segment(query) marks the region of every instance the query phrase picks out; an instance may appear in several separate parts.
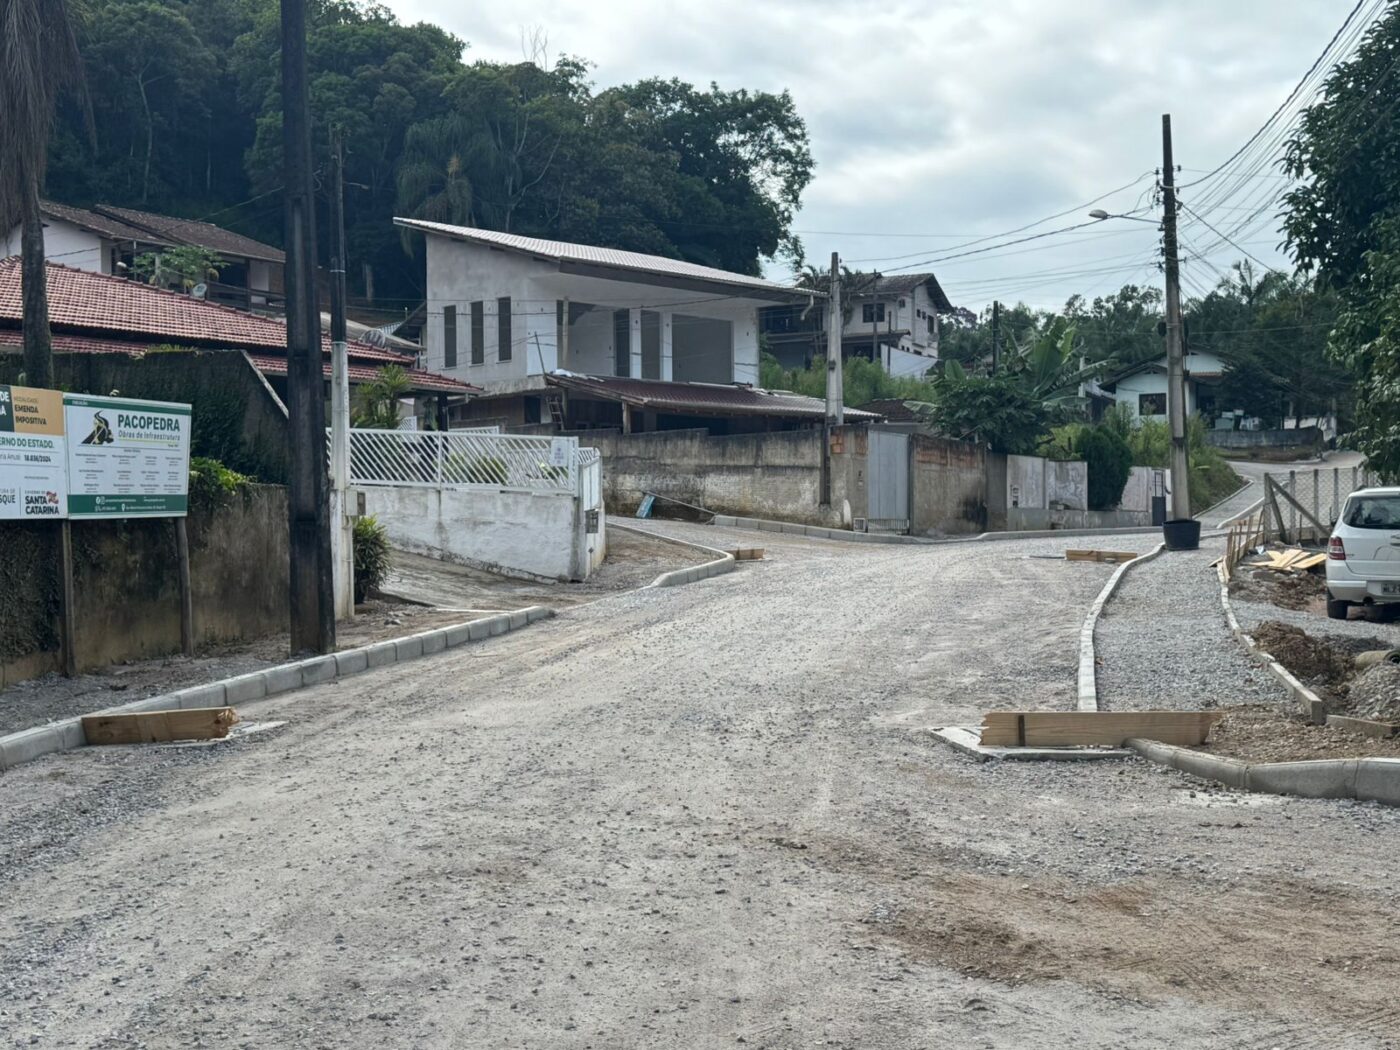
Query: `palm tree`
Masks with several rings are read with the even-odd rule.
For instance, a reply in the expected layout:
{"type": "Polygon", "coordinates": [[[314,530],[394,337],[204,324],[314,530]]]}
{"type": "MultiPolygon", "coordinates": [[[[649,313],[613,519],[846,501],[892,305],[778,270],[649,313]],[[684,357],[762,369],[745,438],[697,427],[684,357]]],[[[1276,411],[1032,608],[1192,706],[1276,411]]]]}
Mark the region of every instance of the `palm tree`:
{"type": "Polygon", "coordinates": [[[468,119],[459,114],[454,113],[414,124],[406,133],[397,176],[397,206],[399,214],[454,225],[475,225],[473,184],[470,172],[479,163],[483,150],[480,134],[468,119]]]}
{"type": "Polygon", "coordinates": [[[22,228],[23,359],[27,383],[42,387],[53,386],[52,346],[49,325],[42,222],[39,201],[56,101],[65,87],[82,87],[82,65],[75,32],[76,5],[83,0],[0,0],[0,149],[0,230],[11,231],[18,223],[22,228]]]}

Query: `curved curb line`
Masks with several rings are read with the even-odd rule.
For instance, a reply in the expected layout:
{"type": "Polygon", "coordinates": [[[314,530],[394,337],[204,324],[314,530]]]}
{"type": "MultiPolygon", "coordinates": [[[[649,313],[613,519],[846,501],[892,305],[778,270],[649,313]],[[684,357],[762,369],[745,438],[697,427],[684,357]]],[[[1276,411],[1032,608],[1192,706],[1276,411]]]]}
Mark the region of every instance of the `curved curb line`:
{"type": "Polygon", "coordinates": [[[864,533],[843,529],[721,514],[716,514],[709,524],[713,525],[864,544],[936,546],[1005,540],[1127,535],[1148,534],[1160,531],[1160,526],[1141,526],[1101,529],[1058,529],[988,532],[959,537],[937,538],[888,533],[864,533]]]}
{"type": "MultiPolygon", "coordinates": [[[[136,701],[90,714],[105,714],[217,707],[249,702],[436,653],[467,643],[502,635],[555,615],[554,610],[539,605],[529,607],[321,656],[270,667],[263,670],[136,701]]],[[[46,725],[0,736],[0,772],[45,755],[86,745],[80,715],[46,725]]]]}
{"type": "Polygon", "coordinates": [[[661,574],[643,589],[673,586],[694,582],[733,571],[738,567],[734,557],[726,551],[667,536],[644,529],[609,522],[609,527],[658,540],[719,557],[698,565],[661,574]]]}
{"type": "Polygon", "coordinates": [[[1135,738],[1125,742],[1127,746],[1145,758],[1200,778],[1219,782],[1245,791],[1319,799],[1352,799],[1400,807],[1400,758],[1335,759],[1271,763],[1252,763],[1206,754],[1186,748],[1135,738]]]}
{"type": "Polygon", "coordinates": [[[1270,654],[1262,649],[1249,633],[1242,628],[1235,615],[1229,596],[1229,581],[1223,561],[1217,566],[1220,600],[1228,628],[1232,634],[1244,647],[1248,655],[1267,669],[1298,703],[1301,715],[1316,723],[1326,703],[1314,692],[1304,685],[1270,654]]]}
{"type": "Polygon", "coordinates": [[[1094,637],[1096,625],[1103,608],[1128,570],[1135,565],[1154,559],[1165,550],[1165,543],[1160,543],[1153,549],[1119,566],[1107,582],[1091,606],[1080,631],[1080,647],[1078,677],[1078,694],[1077,707],[1079,711],[1094,712],[1099,710],[1096,681],[1096,659],[1094,637]]]}

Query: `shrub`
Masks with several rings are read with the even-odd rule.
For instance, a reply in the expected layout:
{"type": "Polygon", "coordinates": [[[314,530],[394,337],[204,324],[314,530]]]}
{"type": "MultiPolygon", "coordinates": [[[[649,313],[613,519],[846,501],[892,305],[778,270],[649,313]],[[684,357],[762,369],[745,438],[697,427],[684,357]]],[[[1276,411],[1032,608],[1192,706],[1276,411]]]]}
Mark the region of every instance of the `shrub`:
{"type": "Polygon", "coordinates": [[[1133,455],[1128,443],[1113,429],[1100,426],[1082,429],[1076,442],[1077,450],[1088,467],[1088,505],[1090,510],[1105,511],[1115,508],[1119,504],[1133,464],[1133,455]]]}
{"type": "Polygon", "coordinates": [[[230,469],[217,460],[204,457],[191,457],[189,473],[189,503],[191,508],[210,509],[225,505],[236,494],[242,493],[255,479],[249,476],[230,469]]]}
{"type": "Polygon", "coordinates": [[[371,590],[377,589],[387,577],[391,562],[391,555],[386,531],[372,515],[356,519],[353,532],[353,555],[354,565],[353,578],[354,600],[357,604],[364,602],[371,590]]]}

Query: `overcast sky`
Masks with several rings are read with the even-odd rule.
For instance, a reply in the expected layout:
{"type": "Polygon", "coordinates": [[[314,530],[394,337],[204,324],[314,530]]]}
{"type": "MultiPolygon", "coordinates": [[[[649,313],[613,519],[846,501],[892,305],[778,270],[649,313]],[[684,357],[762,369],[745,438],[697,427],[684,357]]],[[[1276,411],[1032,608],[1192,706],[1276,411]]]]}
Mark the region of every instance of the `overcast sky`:
{"type": "MultiPolygon", "coordinates": [[[[817,170],[796,223],[811,259],[826,259],[834,249],[854,265],[891,271],[910,267],[975,237],[1007,231],[1124,186],[1161,163],[1160,114],[1172,112],[1181,182],[1227,158],[1267,118],[1315,59],[1352,6],[1351,0],[946,0],[936,2],[829,0],[386,0],[402,21],[434,21],[469,42],[467,59],[520,60],[523,32],[538,28],[548,34],[549,49],[591,60],[598,87],[653,76],[674,76],[700,84],[791,92],[808,127],[817,170]]],[[[1161,284],[1154,264],[1158,232],[1149,224],[1117,221],[995,253],[912,268],[934,270],[956,304],[979,309],[993,297],[1055,308],[1076,291],[1091,298],[1131,281],[1161,284]]],[[[1240,253],[1228,246],[1184,267],[1188,289],[1209,287],[1240,253]]],[[[1270,225],[1235,240],[1266,263],[1279,262],[1274,230],[1270,225]]],[[[1108,210],[1130,211],[1152,185],[1149,178],[1101,203],[1108,210]]],[[[1198,223],[1183,230],[1189,244],[1203,246],[1216,239],[1198,223]]],[[[1242,216],[1225,209],[1204,214],[1217,227],[1242,216]]],[[[1080,221],[1082,209],[1028,233],[1080,221]]]]}

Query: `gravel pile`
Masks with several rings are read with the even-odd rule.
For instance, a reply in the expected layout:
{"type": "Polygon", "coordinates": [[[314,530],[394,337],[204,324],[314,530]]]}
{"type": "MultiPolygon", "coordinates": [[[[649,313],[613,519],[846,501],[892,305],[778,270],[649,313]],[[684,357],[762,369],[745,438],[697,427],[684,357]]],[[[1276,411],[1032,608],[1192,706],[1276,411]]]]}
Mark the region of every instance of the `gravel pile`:
{"type": "Polygon", "coordinates": [[[1221,553],[1221,542],[1209,541],[1195,552],[1168,552],[1127,572],[1100,616],[1094,637],[1098,660],[1098,695],[1101,709],[1193,709],[1253,703],[1283,703],[1287,698],[1282,688],[1263,668],[1253,662],[1227,628],[1220,605],[1218,579],[1211,564],[1221,553]]]}
{"type": "Polygon", "coordinates": [[[1391,722],[1400,721],[1400,666],[1388,663],[1381,663],[1359,674],[1352,682],[1347,697],[1348,712],[1354,717],[1391,722]]]}

